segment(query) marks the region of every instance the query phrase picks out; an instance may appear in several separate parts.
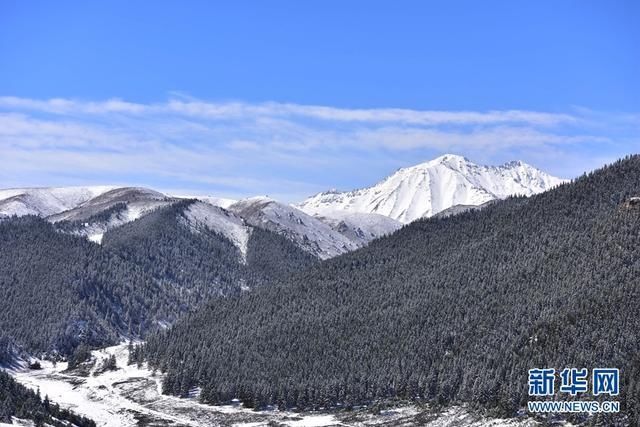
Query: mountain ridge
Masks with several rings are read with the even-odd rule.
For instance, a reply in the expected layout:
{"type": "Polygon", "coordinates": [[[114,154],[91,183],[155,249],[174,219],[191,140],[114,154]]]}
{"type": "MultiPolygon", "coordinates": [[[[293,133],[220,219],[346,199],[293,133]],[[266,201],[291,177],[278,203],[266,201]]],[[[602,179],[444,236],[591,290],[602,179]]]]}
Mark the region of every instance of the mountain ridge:
{"type": "Polygon", "coordinates": [[[33,187],[0,189],[0,217],[16,215],[20,216],[27,215],[50,216],[76,207],[117,187],[105,185],[103,186],[80,186],[58,187],[33,187]]]}
{"type": "Polygon", "coordinates": [[[433,216],[443,212],[447,214],[461,212],[464,206],[471,208],[515,194],[532,195],[546,190],[564,181],[549,175],[521,161],[510,161],[498,166],[484,166],[475,164],[463,156],[447,154],[417,165],[402,168],[373,186],[346,192],[330,191],[319,193],[296,205],[283,203],[267,197],[260,196],[236,200],[207,196],[198,196],[191,198],[168,195],[145,187],[82,186],[68,187],[37,187],[0,190],[0,218],[33,214],[40,216],[53,223],[61,223],[60,228],[67,232],[83,236],[96,243],[101,243],[103,235],[110,230],[147,215],[157,209],[185,200],[195,199],[212,207],[216,206],[223,211],[201,207],[198,212],[213,221],[210,225],[231,238],[242,252],[246,253],[248,238],[242,224],[224,220],[231,218],[223,212],[232,212],[253,227],[262,227],[283,235],[308,252],[321,259],[327,259],[356,249],[379,237],[389,234],[415,219],[433,216]]]}
{"type": "Polygon", "coordinates": [[[353,212],[381,214],[404,223],[408,223],[419,218],[432,216],[455,205],[480,205],[491,200],[503,199],[511,195],[522,195],[529,196],[552,188],[566,181],[548,174],[519,160],[512,161],[496,166],[479,165],[462,156],[451,154],[447,154],[413,166],[401,168],[372,186],[344,192],[331,190],[319,193],[300,202],[296,206],[311,215],[331,216],[335,212],[353,212]]]}

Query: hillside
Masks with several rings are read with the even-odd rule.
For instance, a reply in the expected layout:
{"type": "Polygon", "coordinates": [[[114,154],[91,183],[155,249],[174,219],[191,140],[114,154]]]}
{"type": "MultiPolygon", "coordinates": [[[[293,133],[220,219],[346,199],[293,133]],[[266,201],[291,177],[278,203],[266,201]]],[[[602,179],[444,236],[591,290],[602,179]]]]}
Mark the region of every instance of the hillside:
{"type": "Polygon", "coordinates": [[[239,201],[229,206],[229,210],[244,218],[250,225],[266,229],[284,236],[291,241],[308,252],[322,259],[326,259],[359,248],[358,244],[344,235],[334,230],[328,225],[318,219],[311,216],[294,207],[280,203],[266,197],[256,197],[239,201]]]}
{"type": "Polygon", "coordinates": [[[167,372],[164,392],[178,395],[195,386],[201,387],[201,400],[220,404],[239,397],[248,405],[308,408],[358,404],[380,399],[397,398],[471,403],[512,417],[526,400],[527,370],[538,367],[620,367],[622,374],[622,407],[630,419],[640,422],[640,210],[628,199],[640,193],[640,156],[633,156],[545,193],[527,198],[510,198],[490,206],[443,219],[421,219],[364,248],[324,262],[278,284],[242,296],[214,301],[165,332],[151,336],[144,350],[150,363],[167,372]]]}
{"type": "Polygon", "coordinates": [[[10,338],[18,345],[30,351],[58,351],[67,355],[81,343],[97,346],[116,342],[119,331],[126,332],[130,325],[136,329],[145,329],[153,306],[168,305],[169,301],[161,301],[167,295],[136,266],[119,258],[84,239],[57,232],[52,225],[37,217],[27,216],[0,222],[0,298],[3,302],[3,308],[0,312],[0,334],[10,338]]]}
{"type": "Polygon", "coordinates": [[[35,216],[15,217],[0,222],[0,298],[4,303],[0,315],[0,359],[10,359],[18,348],[30,353],[49,352],[70,355],[81,343],[93,347],[117,343],[122,336],[143,336],[150,330],[171,324],[180,316],[213,296],[228,296],[263,285],[314,263],[318,260],[280,235],[257,229],[247,235],[246,253],[242,254],[234,241],[221,232],[229,230],[227,226],[217,229],[213,214],[217,214],[236,227],[240,227],[238,220],[210,205],[210,210],[194,209],[199,202],[184,200],[149,213],[143,217],[106,231],[101,245],[61,231],[74,224],[67,221],[52,224],[35,216]]]}

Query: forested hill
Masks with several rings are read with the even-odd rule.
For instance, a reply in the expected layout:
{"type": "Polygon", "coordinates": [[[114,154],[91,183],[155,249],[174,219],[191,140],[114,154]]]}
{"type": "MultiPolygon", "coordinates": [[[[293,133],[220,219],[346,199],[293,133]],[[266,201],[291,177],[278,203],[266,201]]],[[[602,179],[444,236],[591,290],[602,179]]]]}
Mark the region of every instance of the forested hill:
{"type": "Polygon", "coordinates": [[[360,250],[323,262],[291,280],[234,298],[216,300],[163,333],[152,336],[144,349],[150,362],[166,371],[165,392],[179,394],[200,385],[202,401],[220,404],[238,396],[248,404],[306,408],[367,402],[380,398],[435,399],[441,402],[463,401],[498,409],[502,414],[513,415],[526,401],[528,368],[575,368],[620,367],[622,375],[621,398],[624,412],[640,425],[640,207],[630,198],[640,195],[640,157],[630,157],[543,194],[527,198],[511,198],[483,209],[443,219],[420,220],[360,250]]]}
{"type": "Polygon", "coordinates": [[[319,260],[282,236],[260,229],[252,229],[248,238],[246,254],[242,254],[236,245],[223,235],[202,225],[195,226],[187,222],[185,212],[195,201],[185,200],[165,208],[160,209],[139,219],[108,231],[103,238],[104,248],[137,265],[143,266],[148,275],[166,286],[178,286],[181,290],[173,299],[171,306],[184,305],[191,307],[212,295],[226,295],[238,292],[243,286],[254,287],[262,285],[276,277],[287,274],[295,270],[305,268],[319,260]]]}
{"type": "Polygon", "coordinates": [[[72,352],[81,342],[96,346],[116,342],[119,330],[126,334],[129,325],[134,325],[136,330],[151,318],[150,311],[152,306],[161,306],[169,302],[161,300],[167,295],[137,267],[85,239],[57,232],[52,225],[37,217],[29,216],[0,221],[0,300],[3,308],[0,312],[0,335],[5,336],[0,342],[5,348],[0,350],[0,363],[10,355],[6,347],[12,343],[28,351],[49,351],[56,350],[63,354],[72,352]]]}
{"type": "Polygon", "coordinates": [[[245,258],[229,239],[201,224],[195,229],[185,221],[185,210],[194,202],[183,201],[106,232],[102,246],[60,231],[74,225],[63,222],[54,225],[34,216],[7,219],[0,222],[0,357],[0,364],[13,357],[17,348],[31,353],[56,351],[66,355],[71,354],[81,343],[93,347],[116,343],[124,335],[144,336],[147,331],[169,324],[210,297],[238,294],[244,289],[259,286],[317,262],[315,258],[281,236],[255,228],[248,238],[245,258]]]}

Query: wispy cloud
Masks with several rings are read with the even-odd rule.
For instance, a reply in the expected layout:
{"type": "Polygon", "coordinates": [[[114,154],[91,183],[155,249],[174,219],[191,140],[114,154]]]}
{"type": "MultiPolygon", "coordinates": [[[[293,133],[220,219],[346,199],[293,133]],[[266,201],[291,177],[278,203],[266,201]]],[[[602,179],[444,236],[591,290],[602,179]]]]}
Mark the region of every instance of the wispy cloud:
{"type": "Polygon", "coordinates": [[[403,109],[351,109],[278,103],[207,102],[182,96],[160,103],[141,104],[121,100],[89,101],[69,99],[42,100],[0,96],[0,186],[39,185],[63,185],[85,183],[110,183],[147,185],[159,188],[178,188],[224,196],[239,197],[256,194],[272,194],[291,201],[327,187],[350,188],[373,183],[397,167],[417,163],[446,152],[461,153],[479,162],[496,163],[518,158],[561,176],[571,177],[592,166],[595,158],[610,158],[638,151],[640,130],[637,113],[604,113],[577,108],[561,113],[514,110],[478,112],[470,111],[423,111],[403,109]]]}
{"type": "Polygon", "coordinates": [[[14,97],[0,97],[0,107],[10,109],[25,109],[60,114],[91,114],[96,115],[112,113],[133,114],[173,114],[202,119],[235,119],[251,117],[297,117],[327,121],[375,123],[398,123],[420,125],[522,123],[550,126],[565,123],[574,123],[579,118],[573,115],[517,110],[479,112],[467,111],[421,111],[405,109],[346,109],[330,107],[271,102],[258,104],[252,104],[236,102],[216,103],[200,101],[195,99],[173,99],[161,104],[139,104],[116,99],[99,102],[90,102],[66,99],[38,100],[14,97]]]}

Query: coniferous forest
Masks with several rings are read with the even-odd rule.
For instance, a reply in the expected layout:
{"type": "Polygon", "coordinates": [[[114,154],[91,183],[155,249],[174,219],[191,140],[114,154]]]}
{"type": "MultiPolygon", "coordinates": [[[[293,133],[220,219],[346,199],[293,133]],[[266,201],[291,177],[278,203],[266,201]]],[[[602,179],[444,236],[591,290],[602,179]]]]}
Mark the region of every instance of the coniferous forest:
{"type": "Polygon", "coordinates": [[[511,417],[527,400],[527,370],[534,368],[591,368],[605,366],[621,368],[621,402],[633,425],[640,425],[640,208],[631,197],[640,196],[640,157],[632,156],[542,194],[528,198],[514,197],[485,208],[442,219],[419,220],[365,248],[322,263],[244,295],[213,299],[207,306],[187,315],[172,328],[151,336],[142,350],[150,364],[166,373],[164,392],[181,396],[194,387],[201,387],[201,400],[218,405],[239,397],[247,406],[260,407],[267,405],[304,409],[361,404],[383,399],[426,400],[441,403],[467,402],[511,417]]]}
{"type": "Polygon", "coordinates": [[[11,358],[20,350],[37,354],[44,352],[64,356],[71,355],[79,345],[98,347],[117,343],[123,336],[143,338],[149,330],[170,324],[180,316],[213,296],[238,295],[243,287],[258,287],[289,273],[316,263],[317,259],[305,252],[283,237],[263,230],[256,230],[249,238],[246,262],[242,259],[238,249],[223,236],[205,228],[195,233],[183,224],[182,213],[192,201],[184,201],[152,213],[138,220],[107,232],[101,246],[80,237],[59,232],[71,228],[67,222],[52,224],[38,217],[28,216],[0,221],[0,300],[4,302],[0,315],[0,363],[11,358]]]}

